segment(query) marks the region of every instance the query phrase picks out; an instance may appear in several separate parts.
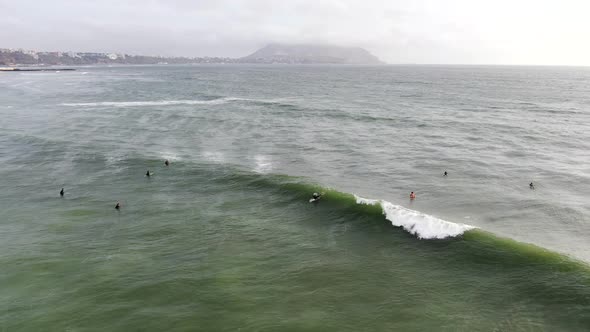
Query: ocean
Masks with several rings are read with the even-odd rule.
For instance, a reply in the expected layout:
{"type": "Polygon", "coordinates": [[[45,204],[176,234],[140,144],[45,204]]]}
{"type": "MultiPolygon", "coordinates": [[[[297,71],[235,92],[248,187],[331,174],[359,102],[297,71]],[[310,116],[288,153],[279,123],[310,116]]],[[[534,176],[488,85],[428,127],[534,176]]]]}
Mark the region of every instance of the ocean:
{"type": "Polygon", "coordinates": [[[590,68],[493,66],[413,66],[163,65],[149,66],[80,67],[74,72],[0,73],[0,331],[590,331],[590,68]],[[318,203],[308,202],[313,192],[324,193],[318,203]]]}

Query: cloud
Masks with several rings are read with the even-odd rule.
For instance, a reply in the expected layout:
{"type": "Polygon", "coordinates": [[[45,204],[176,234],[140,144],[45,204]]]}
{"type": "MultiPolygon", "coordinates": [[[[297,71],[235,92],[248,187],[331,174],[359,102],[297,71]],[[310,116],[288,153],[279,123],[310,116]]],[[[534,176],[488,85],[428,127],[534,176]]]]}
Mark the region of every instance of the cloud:
{"type": "Polygon", "coordinates": [[[104,0],[100,1],[56,0],[44,2],[29,0],[0,0],[0,35],[1,47],[17,47],[48,50],[108,51],[141,54],[197,56],[243,56],[270,42],[311,43],[325,43],[366,48],[387,61],[397,63],[503,63],[526,64],[590,64],[590,48],[584,40],[590,32],[590,24],[584,16],[589,12],[590,5],[581,0],[555,0],[483,1],[455,0],[442,1],[426,0],[405,1],[397,0],[303,0],[281,1],[259,0],[143,0],[104,0]]]}

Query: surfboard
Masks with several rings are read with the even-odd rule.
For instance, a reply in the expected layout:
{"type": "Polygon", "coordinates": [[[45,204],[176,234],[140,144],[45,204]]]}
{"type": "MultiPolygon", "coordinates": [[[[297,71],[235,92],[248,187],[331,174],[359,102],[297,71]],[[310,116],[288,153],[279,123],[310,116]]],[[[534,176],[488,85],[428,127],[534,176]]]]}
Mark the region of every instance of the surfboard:
{"type": "MultiPolygon", "coordinates": [[[[313,198],[313,197],[308,201],[311,203],[319,201],[323,195],[326,193],[322,192],[321,192],[317,198],[313,198]]],[[[314,195],[316,194],[318,193],[314,193],[314,195]]]]}

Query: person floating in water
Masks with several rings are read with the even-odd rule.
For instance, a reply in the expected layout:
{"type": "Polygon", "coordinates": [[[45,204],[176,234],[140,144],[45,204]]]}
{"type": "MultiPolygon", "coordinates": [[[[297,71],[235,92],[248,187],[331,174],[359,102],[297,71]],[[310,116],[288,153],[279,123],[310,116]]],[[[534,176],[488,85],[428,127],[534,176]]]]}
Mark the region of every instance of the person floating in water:
{"type": "Polygon", "coordinates": [[[117,202],[115,208],[115,209],[119,210],[120,208],[120,204],[121,203],[117,202]]]}
{"type": "Polygon", "coordinates": [[[62,198],[64,196],[65,192],[64,193],[64,188],[61,188],[60,195],[62,198]]]}
{"type": "Polygon", "coordinates": [[[164,163],[166,165],[164,166],[169,166],[169,160],[166,159],[164,163]]]}
{"type": "Polygon", "coordinates": [[[412,200],[416,198],[416,196],[414,192],[411,192],[410,195],[410,199],[412,200]]]}
{"type": "Polygon", "coordinates": [[[315,191],[312,195],[312,199],[311,197],[310,202],[318,202],[322,195],[323,194],[320,194],[316,192],[315,191]]]}
{"type": "Polygon", "coordinates": [[[443,175],[444,176],[448,176],[448,174],[446,170],[443,175]]]}
{"type": "Polygon", "coordinates": [[[148,177],[152,176],[151,175],[150,171],[148,170],[147,169],[146,176],[148,177]]]}
{"type": "Polygon", "coordinates": [[[534,189],[535,189],[533,182],[532,181],[529,185],[529,188],[533,190],[534,189]]]}

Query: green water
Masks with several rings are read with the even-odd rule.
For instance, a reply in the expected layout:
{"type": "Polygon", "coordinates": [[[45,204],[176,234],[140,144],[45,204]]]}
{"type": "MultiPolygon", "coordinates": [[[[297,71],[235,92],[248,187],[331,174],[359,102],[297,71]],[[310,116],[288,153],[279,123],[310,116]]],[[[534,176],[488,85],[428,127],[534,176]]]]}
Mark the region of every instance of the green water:
{"type": "MultiPolygon", "coordinates": [[[[39,209],[19,213],[19,225],[9,234],[4,233],[2,264],[3,297],[2,326],[6,331],[53,330],[318,330],[491,331],[583,330],[590,325],[590,272],[587,266],[539,248],[497,238],[482,231],[470,231],[460,238],[430,241],[421,241],[386,222],[378,207],[356,205],[352,197],[329,191],[318,205],[306,203],[306,193],[319,188],[294,178],[244,173],[234,169],[186,163],[175,163],[169,167],[153,166],[155,174],[149,179],[136,175],[131,166],[141,160],[130,160],[125,171],[107,180],[99,178],[85,185],[101,191],[81,197],[49,198],[38,202],[39,209]],[[119,212],[97,196],[116,194],[128,198],[119,212]],[[124,180],[130,185],[112,192],[110,187],[124,180]]],[[[142,164],[158,164],[159,160],[143,160],[142,164]]]]}
{"type": "MultiPolygon", "coordinates": [[[[0,331],[590,331],[590,268],[584,259],[588,250],[585,168],[560,157],[562,152],[582,161],[584,152],[559,140],[549,119],[538,117],[547,137],[535,141],[506,130],[488,151],[469,154],[480,142],[446,124],[436,128],[424,118],[443,118],[444,112],[432,115],[421,96],[407,102],[422,111],[392,115],[374,105],[381,114],[368,114],[351,88],[356,79],[368,86],[361,94],[382,94],[383,77],[414,73],[413,69],[393,69],[376,80],[363,69],[291,67],[218,68],[150,67],[142,68],[97,68],[55,76],[2,76],[0,150],[2,186],[0,190],[0,331]],[[547,154],[519,155],[505,141],[538,149],[547,145],[547,154]],[[308,106],[282,100],[288,91],[299,93],[308,106]],[[358,204],[354,194],[385,200],[375,205],[358,204]],[[536,173],[537,190],[527,189],[529,163],[536,173]],[[440,162],[454,167],[446,179],[439,176],[440,162]],[[408,135],[432,133],[414,144],[404,141],[408,135]],[[316,86],[299,88],[281,75],[296,81],[307,80],[316,86]],[[312,192],[325,192],[318,204],[308,203],[312,192]],[[406,200],[409,189],[419,192],[415,202],[406,200]],[[524,181],[523,190],[509,175],[524,181]],[[248,80],[252,85],[231,84],[248,80]],[[567,200],[554,199],[561,192],[567,200]]],[[[507,108],[497,118],[496,130],[518,116],[507,108]]],[[[567,113],[578,124],[568,127],[571,133],[583,129],[584,113],[567,113]]],[[[445,84],[425,74],[439,88],[445,84]]]]}

